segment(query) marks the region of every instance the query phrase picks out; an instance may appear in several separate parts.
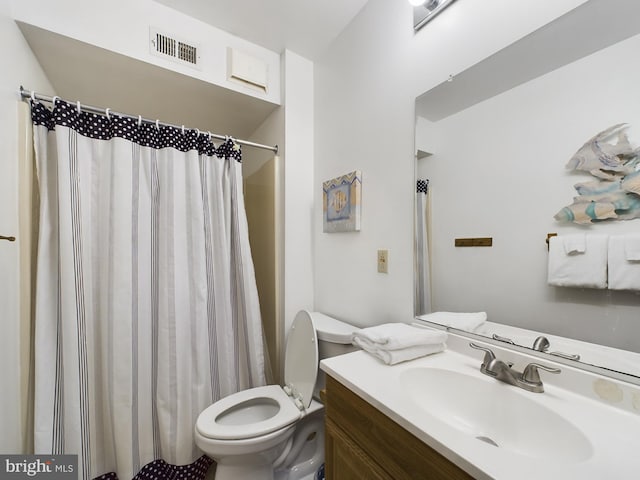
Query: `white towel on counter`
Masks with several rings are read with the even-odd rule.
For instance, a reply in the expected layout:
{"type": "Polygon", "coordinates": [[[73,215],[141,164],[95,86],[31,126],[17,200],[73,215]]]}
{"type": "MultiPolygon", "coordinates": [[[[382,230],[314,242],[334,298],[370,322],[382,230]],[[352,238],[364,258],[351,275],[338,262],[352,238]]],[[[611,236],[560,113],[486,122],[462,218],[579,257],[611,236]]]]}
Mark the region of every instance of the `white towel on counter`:
{"type": "Polygon", "coordinates": [[[369,353],[378,358],[388,365],[392,365],[443,351],[446,347],[446,343],[419,345],[392,350],[383,349],[374,347],[357,337],[353,341],[354,345],[358,346],[369,353]]]}
{"type": "Polygon", "coordinates": [[[435,312],[433,313],[421,315],[417,317],[419,319],[453,328],[472,332],[485,323],[487,319],[487,315],[486,312],[435,312]]]}
{"type": "Polygon", "coordinates": [[[549,238],[548,273],[548,284],[553,286],[566,287],[582,287],[603,289],[607,287],[607,261],[608,239],[607,235],[586,234],[586,249],[581,253],[577,252],[567,253],[565,249],[564,236],[557,236],[549,238]]]}
{"type": "Polygon", "coordinates": [[[631,244],[632,236],[624,235],[609,237],[608,254],[608,283],[609,289],[616,290],[640,290],[640,261],[634,259],[635,255],[631,249],[627,250],[627,245],[631,244]]]}
{"type": "Polygon", "coordinates": [[[403,323],[388,323],[376,326],[360,329],[354,332],[352,336],[352,343],[380,359],[388,365],[392,365],[442,351],[446,348],[445,342],[447,338],[446,332],[413,326],[403,323]]]}
{"type": "Polygon", "coordinates": [[[388,323],[376,326],[360,329],[354,332],[352,338],[353,343],[357,339],[362,344],[368,345],[372,348],[377,348],[387,350],[394,350],[421,345],[439,344],[445,342],[447,338],[446,332],[435,330],[430,330],[413,326],[403,323],[388,323]]]}

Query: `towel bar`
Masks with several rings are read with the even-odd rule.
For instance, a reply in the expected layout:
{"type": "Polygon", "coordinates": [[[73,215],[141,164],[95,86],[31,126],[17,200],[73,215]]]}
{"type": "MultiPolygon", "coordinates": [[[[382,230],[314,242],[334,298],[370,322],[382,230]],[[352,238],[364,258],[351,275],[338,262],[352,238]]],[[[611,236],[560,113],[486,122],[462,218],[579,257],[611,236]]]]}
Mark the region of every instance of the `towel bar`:
{"type": "Polygon", "coordinates": [[[550,238],[551,238],[558,235],[557,233],[547,233],[547,236],[545,241],[547,245],[547,249],[549,250],[549,248],[550,238]]]}
{"type": "Polygon", "coordinates": [[[454,243],[455,247],[492,247],[492,237],[481,237],[479,238],[455,238],[454,243]]]}

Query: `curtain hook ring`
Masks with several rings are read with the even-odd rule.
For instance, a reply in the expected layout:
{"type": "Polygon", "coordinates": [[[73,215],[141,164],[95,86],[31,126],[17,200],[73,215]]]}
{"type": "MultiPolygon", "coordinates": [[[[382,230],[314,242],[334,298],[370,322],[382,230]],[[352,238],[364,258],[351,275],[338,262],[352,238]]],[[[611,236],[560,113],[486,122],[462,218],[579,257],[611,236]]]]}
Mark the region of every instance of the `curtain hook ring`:
{"type": "Polygon", "coordinates": [[[183,125],[182,124],[181,129],[182,135],[186,134],[185,133],[185,126],[183,125]]]}
{"type": "Polygon", "coordinates": [[[142,124],[142,117],[140,114],[138,117],[138,126],[139,128],[142,124]]]}
{"type": "Polygon", "coordinates": [[[197,137],[201,136],[200,135],[200,130],[196,128],[197,137]]]}
{"type": "Polygon", "coordinates": [[[56,101],[60,99],[60,97],[54,95],[52,99],[52,104],[55,108],[56,102],[56,101]]]}
{"type": "Polygon", "coordinates": [[[161,129],[160,128],[159,125],[159,121],[157,118],[155,124],[157,130],[161,129]]]}
{"type": "Polygon", "coordinates": [[[82,114],[81,105],[80,101],[77,101],[77,111],[80,115],[81,112],[82,114]]]}
{"type": "Polygon", "coordinates": [[[108,120],[112,120],[110,118],[110,108],[106,108],[105,113],[106,116],[108,120]]]}
{"type": "Polygon", "coordinates": [[[31,95],[30,96],[32,101],[35,102],[36,102],[35,91],[31,91],[31,95]]]}
{"type": "Polygon", "coordinates": [[[209,130],[208,133],[208,137],[210,143],[212,140],[212,134],[209,130]]]}

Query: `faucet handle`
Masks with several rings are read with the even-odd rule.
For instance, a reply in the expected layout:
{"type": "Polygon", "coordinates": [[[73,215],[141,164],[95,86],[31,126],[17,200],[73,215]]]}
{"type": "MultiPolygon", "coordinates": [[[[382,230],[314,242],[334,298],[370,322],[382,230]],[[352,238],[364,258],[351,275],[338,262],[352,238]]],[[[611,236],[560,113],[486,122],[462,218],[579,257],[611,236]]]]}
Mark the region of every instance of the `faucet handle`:
{"type": "Polygon", "coordinates": [[[570,360],[580,361],[580,355],[578,354],[569,354],[561,352],[555,351],[553,352],[549,352],[550,355],[558,356],[558,357],[570,360]]]}
{"type": "Polygon", "coordinates": [[[470,342],[469,345],[470,347],[475,349],[484,351],[485,353],[484,359],[483,362],[483,366],[487,366],[492,361],[496,359],[495,355],[492,350],[486,347],[470,342]]]}
{"type": "Polygon", "coordinates": [[[526,382],[532,384],[540,384],[542,383],[539,375],[538,368],[542,369],[550,373],[558,374],[562,371],[560,369],[556,368],[549,367],[541,364],[535,363],[529,363],[525,368],[522,374],[522,379],[526,382]]]}
{"type": "Polygon", "coordinates": [[[503,337],[499,335],[494,333],[492,336],[493,339],[496,340],[504,342],[510,344],[515,345],[515,343],[512,339],[505,337],[503,337]]]}
{"type": "Polygon", "coordinates": [[[535,340],[532,348],[537,351],[543,352],[547,351],[550,345],[549,341],[546,337],[542,336],[538,336],[535,340]]]}

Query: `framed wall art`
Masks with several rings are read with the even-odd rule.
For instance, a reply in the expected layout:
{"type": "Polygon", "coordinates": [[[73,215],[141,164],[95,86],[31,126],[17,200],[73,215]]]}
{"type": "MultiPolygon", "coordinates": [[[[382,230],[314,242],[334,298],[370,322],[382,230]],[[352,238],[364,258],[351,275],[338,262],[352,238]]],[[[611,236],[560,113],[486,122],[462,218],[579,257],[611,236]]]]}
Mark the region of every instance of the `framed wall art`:
{"type": "Polygon", "coordinates": [[[361,222],[361,196],[362,178],[360,170],[352,172],[330,180],[323,182],[323,232],[330,233],[359,231],[361,222]]]}

